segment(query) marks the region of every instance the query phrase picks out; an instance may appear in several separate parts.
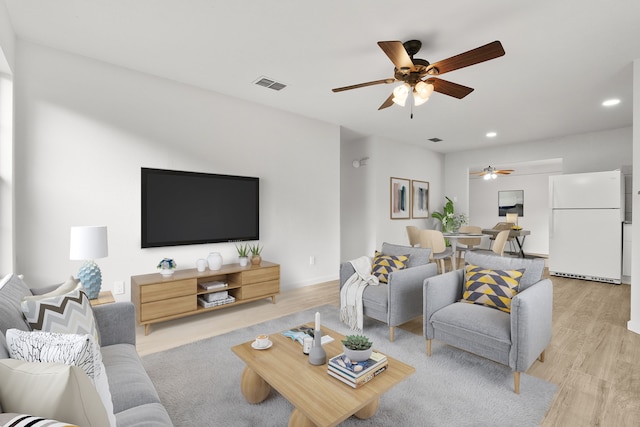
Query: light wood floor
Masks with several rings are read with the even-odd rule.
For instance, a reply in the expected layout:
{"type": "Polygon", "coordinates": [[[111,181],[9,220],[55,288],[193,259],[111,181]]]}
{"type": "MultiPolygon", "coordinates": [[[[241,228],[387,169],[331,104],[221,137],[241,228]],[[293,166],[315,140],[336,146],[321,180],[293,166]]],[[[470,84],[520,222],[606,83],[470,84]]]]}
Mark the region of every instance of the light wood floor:
{"type": "MultiPolygon", "coordinates": [[[[630,287],[626,285],[614,285],[555,277],[551,277],[554,287],[553,337],[543,364],[536,361],[527,373],[558,385],[558,391],[542,423],[543,427],[588,426],[640,426],[640,336],[627,330],[626,325],[630,315],[630,287]]],[[[336,281],[281,293],[275,305],[266,300],[151,326],[151,335],[145,336],[142,326],[137,329],[137,347],[140,354],[144,355],[223,333],[324,304],[338,305],[339,298],[336,281]]],[[[422,336],[422,319],[418,318],[401,327],[422,336]]],[[[527,389],[523,388],[520,395],[526,400],[527,389]]],[[[517,425],[517,414],[514,414],[514,425],[517,425]]]]}

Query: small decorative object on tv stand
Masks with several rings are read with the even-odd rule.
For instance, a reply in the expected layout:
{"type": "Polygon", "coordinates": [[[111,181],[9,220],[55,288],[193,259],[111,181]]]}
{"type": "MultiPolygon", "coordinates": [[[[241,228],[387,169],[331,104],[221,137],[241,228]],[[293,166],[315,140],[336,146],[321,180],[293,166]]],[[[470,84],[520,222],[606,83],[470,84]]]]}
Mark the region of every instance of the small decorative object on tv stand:
{"type": "Polygon", "coordinates": [[[131,298],[136,308],[136,315],[138,323],[145,326],[145,336],[149,333],[151,324],[233,306],[270,297],[274,304],[276,301],[276,295],[280,293],[280,266],[263,260],[260,266],[249,266],[243,267],[238,264],[225,264],[217,271],[198,272],[196,268],[176,270],[171,277],[163,277],[156,273],[131,276],[131,298]],[[232,303],[206,308],[198,305],[198,296],[214,292],[220,291],[220,288],[203,289],[199,284],[217,281],[228,284],[224,288],[236,301],[232,303]]]}
{"type": "Polygon", "coordinates": [[[210,270],[215,271],[219,270],[222,266],[223,260],[221,254],[217,252],[210,252],[207,258],[208,266],[210,270]]]}
{"type": "Polygon", "coordinates": [[[162,276],[167,277],[172,275],[177,265],[173,259],[165,258],[159,262],[157,266],[157,268],[161,270],[160,272],[162,276]]]}

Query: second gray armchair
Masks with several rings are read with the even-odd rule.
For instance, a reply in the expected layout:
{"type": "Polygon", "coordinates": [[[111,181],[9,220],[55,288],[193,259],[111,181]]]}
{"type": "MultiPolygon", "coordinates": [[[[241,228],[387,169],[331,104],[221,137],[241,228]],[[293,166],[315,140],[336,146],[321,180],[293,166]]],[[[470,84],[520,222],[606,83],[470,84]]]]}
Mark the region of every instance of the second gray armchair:
{"type": "Polygon", "coordinates": [[[466,262],[485,269],[500,270],[510,270],[525,269],[519,281],[519,291],[510,301],[510,313],[475,303],[461,302],[465,285],[465,269],[461,269],[426,279],[424,285],[424,334],[426,339],[427,355],[431,357],[431,344],[434,339],[511,367],[514,373],[514,391],[519,394],[520,380],[520,373],[525,371],[538,359],[544,361],[544,351],[551,339],[553,293],[552,284],[549,279],[542,279],[544,260],[501,257],[494,254],[489,255],[471,251],[466,254],[466,262]]]}

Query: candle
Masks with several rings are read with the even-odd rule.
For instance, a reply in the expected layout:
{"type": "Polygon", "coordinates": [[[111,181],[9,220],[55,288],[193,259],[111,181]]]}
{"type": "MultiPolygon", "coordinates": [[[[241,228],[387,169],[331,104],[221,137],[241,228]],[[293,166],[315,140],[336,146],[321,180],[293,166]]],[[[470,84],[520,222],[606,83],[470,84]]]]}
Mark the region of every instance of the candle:
{"type": "Polygon", "coordinates": [[[320,313],[318,312],[316,312],[315,317],[315,330],[318,331],[320,330],[320,313]]]}

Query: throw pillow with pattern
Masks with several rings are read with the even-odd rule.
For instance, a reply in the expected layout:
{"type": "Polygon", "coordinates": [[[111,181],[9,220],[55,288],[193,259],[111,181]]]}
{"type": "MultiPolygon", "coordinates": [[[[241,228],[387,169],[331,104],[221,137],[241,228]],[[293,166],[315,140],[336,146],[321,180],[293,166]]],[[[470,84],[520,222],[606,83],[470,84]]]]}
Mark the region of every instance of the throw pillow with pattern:
{"type": "Polygon", "coordinates": [[[378,251],[376,251],[372,266],[372,275],[377,276],[380,283],[388,283],[388,277],[391,272],[401,270],[406,268],[409,256],[403,255],[394,256],[390,255],[383,255],[378,251]]]}
{"type": "Polygon", "coordinates": [[[465,269],[465,282],[461,302],[479,304],[500,310],[504,312],[510,313],[511,301],[514,296],[518,293],[520,280],[526,269],[510,270],[493,270],[470,264],[466,264],[465,269]]]}
{"type": "Polygon", "coordinates": [[[31,329],[52,332],[79,334],[91,334],[99,344],[99,336],[91,305],[82,285],[78,283],[74,289],[64,294],[38,298],[24,298],[21,304],[22,311],[31,329]]]}

